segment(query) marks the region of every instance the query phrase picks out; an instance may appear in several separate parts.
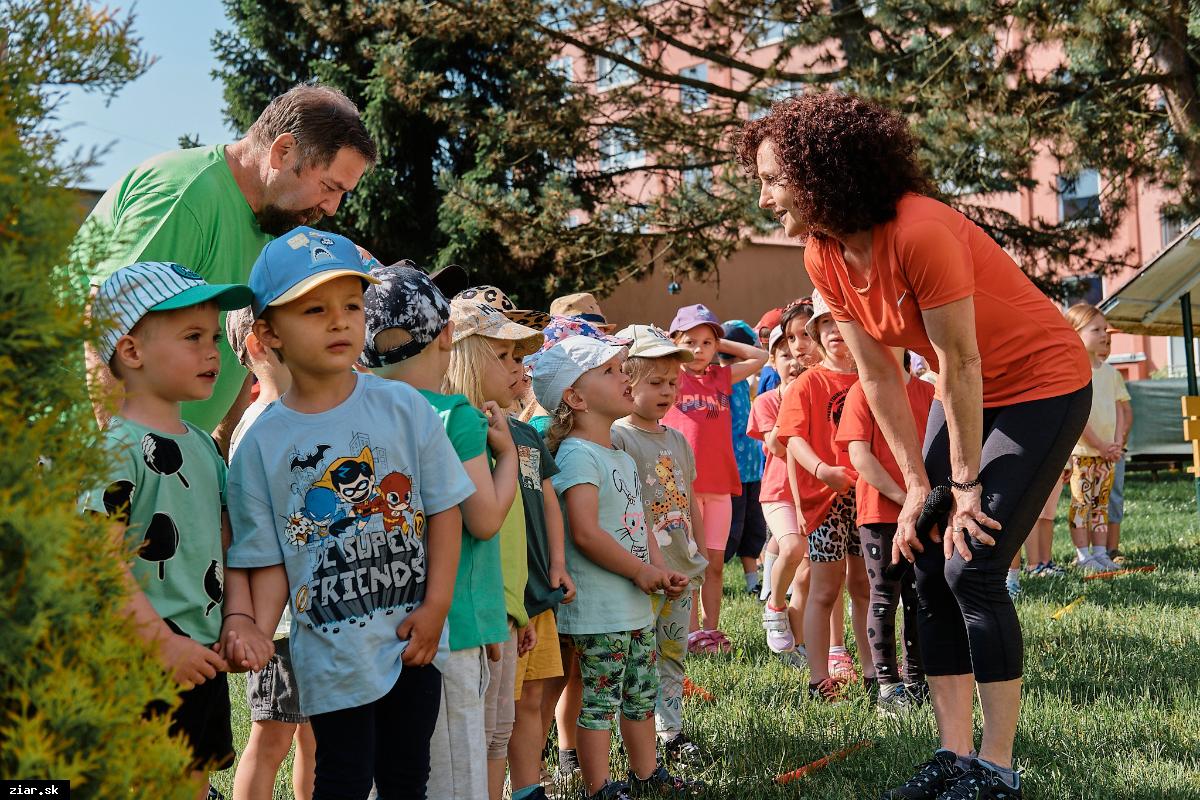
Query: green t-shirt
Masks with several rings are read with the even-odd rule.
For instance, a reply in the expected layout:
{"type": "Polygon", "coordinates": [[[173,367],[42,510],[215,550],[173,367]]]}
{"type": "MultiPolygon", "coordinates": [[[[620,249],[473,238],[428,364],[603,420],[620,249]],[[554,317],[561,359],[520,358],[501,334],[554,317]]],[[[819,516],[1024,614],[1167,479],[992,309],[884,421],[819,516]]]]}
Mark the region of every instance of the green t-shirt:
{"type": "MultiPolygon", "coordinates": [[[[272,237],[262,232],[251,208],[236,183],[226,161],[224,144],[164,153],[137,166],[104,194],[84,223],[72,247],[72,264],[89,276],[91,285],[97,286],[119,268],[140,261],[172,261],[194,270],[210,283],[245,283],[257,256],[272,237]]],[[[221,341],[221,370],[211,398],[183,404],[183,418],[210,433],[232,405],[247,374],[226,342],[221,341]]]]}
{"type": "Polygon", "coordinates": [[[532,426],[541,436],[545,436],[549,428],[551,421],[551,417],[547,415],[539,415],[531,417],[528,424],[532,426]]]}
{"type": "MultiPolygon", "coordinates": [[[[509,636],[501,560],[501,538],[498,534],[485,542],[470,535],[464,524],[459,564],[448,618],[451,652],[507,641],[509,636]]],[[[441,418],[448,437],[460,461],[464,463],[486,452],[487,417],[460,394],[446,395],[425,390],[419,390],[441,418]]]]}
{"type": "Polygon", "coordinates": [[[528,616],[532,617],[558,606],[563,596],[562,588],[551,588],[549,582],[549,555],[543,481],[556,475],[559,471],[555,461],[538,432],[529,424],[510,418],[510,428],[517,447],[520,465],[519,496],[524,508],[524,519],[527,544],[527,566],[528,572],[524,594],[524,607],[528,616]]]}
{"type": "Polygon", "coordinates": [[[140,545],[131,570],[152,606],[174,632],[183,634],[207,646],[219,639],[222,623],[223,578],[224,558],[221,539],[222,512],[225,506],[226,467],[210,435],[189,424],[185,434],[163,433],[115,416],[104,435],[111,462],[102,484],[85,491],[80,500],[80,509],[100,513],[125,525],[127,542],[140,545]]]}

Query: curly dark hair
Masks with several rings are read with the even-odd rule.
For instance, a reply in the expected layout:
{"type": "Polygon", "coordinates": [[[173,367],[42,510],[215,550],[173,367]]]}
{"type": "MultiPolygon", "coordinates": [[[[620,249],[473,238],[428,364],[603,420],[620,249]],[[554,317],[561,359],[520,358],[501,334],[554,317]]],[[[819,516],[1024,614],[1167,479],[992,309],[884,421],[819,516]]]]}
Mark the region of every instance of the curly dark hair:
{"type": "Polygon", "coordinates": [[[746,123],[737,142],[737,161],[748,175],[757,176],[756,156],[763,141],[771,140],[786,184],[793,190],[799,213],[817,236],[855,233],[894,219],[897,201],[907,192],[932,194],[932,187],[916,157],[917,142],[904,118],[878,104],[850,94],[828,93],[798,95],[775,103],[766,116],[746,123]]]}

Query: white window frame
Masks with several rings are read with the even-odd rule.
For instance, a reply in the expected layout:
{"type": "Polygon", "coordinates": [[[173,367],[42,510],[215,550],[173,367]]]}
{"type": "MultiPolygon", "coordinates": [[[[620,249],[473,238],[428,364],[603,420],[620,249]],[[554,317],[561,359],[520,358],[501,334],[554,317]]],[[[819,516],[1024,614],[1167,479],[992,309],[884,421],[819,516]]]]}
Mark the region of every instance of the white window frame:
{"type": "Polygon", "coordinates": [[[637,146],[631,132],[623,128],[606,128],[601,134],[598,145],[600,168],[606,172],[627,169],[634,169],[644,166],[646,162],[645,151],[640,149],[629,149],[630,145],[637,146]]]}
{"type": "MultiPolygon", "coordinates": [[[[605,56],[597,56],[595,60],[596,76],[596,91],[601,92],[620,87],[631,85],[637,82],[638,76],[635,70],[628,66],[617,62],[605,56]]],[[[613,51],[637,63],[641,63],[638,38],[634,37],[617,41],[612,46],[613,51]]]]}
{"type": "Polygon", "coordinates": [[[1099,172],[1093,169],[1082,169],[1075,175],[1058,175],[1056,181],[1056,190],[1058,201],[1059,222],[1064,225],[1075,224],[1084,224],[1099,217],[1100,211],[1101,182],[1099,172]],[[1067,215],[1066,205],[1068,201],[1087,200],[1090,207],[1094,196],[1095,213],[1086,213],[1082,208],[1071,216],[1067,215]],[[1080,188],[1089,189],[1094,182],[1095,193],[1083,194],[1079,192],[1080,188]],[[1088,185],[1081,187],[1084,182],[1088,185]]]}

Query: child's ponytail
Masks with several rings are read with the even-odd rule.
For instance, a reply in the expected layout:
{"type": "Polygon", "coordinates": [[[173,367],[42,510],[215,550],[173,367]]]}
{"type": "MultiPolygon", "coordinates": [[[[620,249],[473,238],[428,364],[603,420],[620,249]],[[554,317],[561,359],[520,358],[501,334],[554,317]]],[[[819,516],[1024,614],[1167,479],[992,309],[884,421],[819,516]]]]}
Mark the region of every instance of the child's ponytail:
{"type": "Polygon", "coordinates": [[[563,400],[551,415],[551,421],[545,437],[547,446],[552,455],[557,455],[560,445],[571,433],[575,423],[574,410],[563,400]]]}

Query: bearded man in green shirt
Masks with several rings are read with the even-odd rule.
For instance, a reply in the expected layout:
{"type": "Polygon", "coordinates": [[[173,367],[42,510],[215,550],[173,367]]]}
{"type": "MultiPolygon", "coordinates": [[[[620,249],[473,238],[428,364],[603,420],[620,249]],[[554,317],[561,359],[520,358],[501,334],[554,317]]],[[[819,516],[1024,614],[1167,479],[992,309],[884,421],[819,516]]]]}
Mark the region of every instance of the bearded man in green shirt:
{"type": "MultiPolygon", "coordinates": [[[[142,261],[173,261],[194,271],[210,283],[245,283],[259,252],[273,238],[299,225],[312,225],[336,212],[345,195],[377,160],[377,150],[355,106],[343,93],[329,87],[301,84],[271,101],[243,138],[235,143],[161,153],[133,169],[105,193],[82,226],[72,249],[72,263],[88,275],[93,290],[120,267],[142,261]]],[[[183,418],[214,435],[223,451],[249,399],[250,379],[226,342],[221,342],[221,369],[210,400],[183,404],[183,418]]],[[[98,421],[103,425],[119,401],[120,385],[90,346],[85,349],[89,390],[98,421]]]]}

